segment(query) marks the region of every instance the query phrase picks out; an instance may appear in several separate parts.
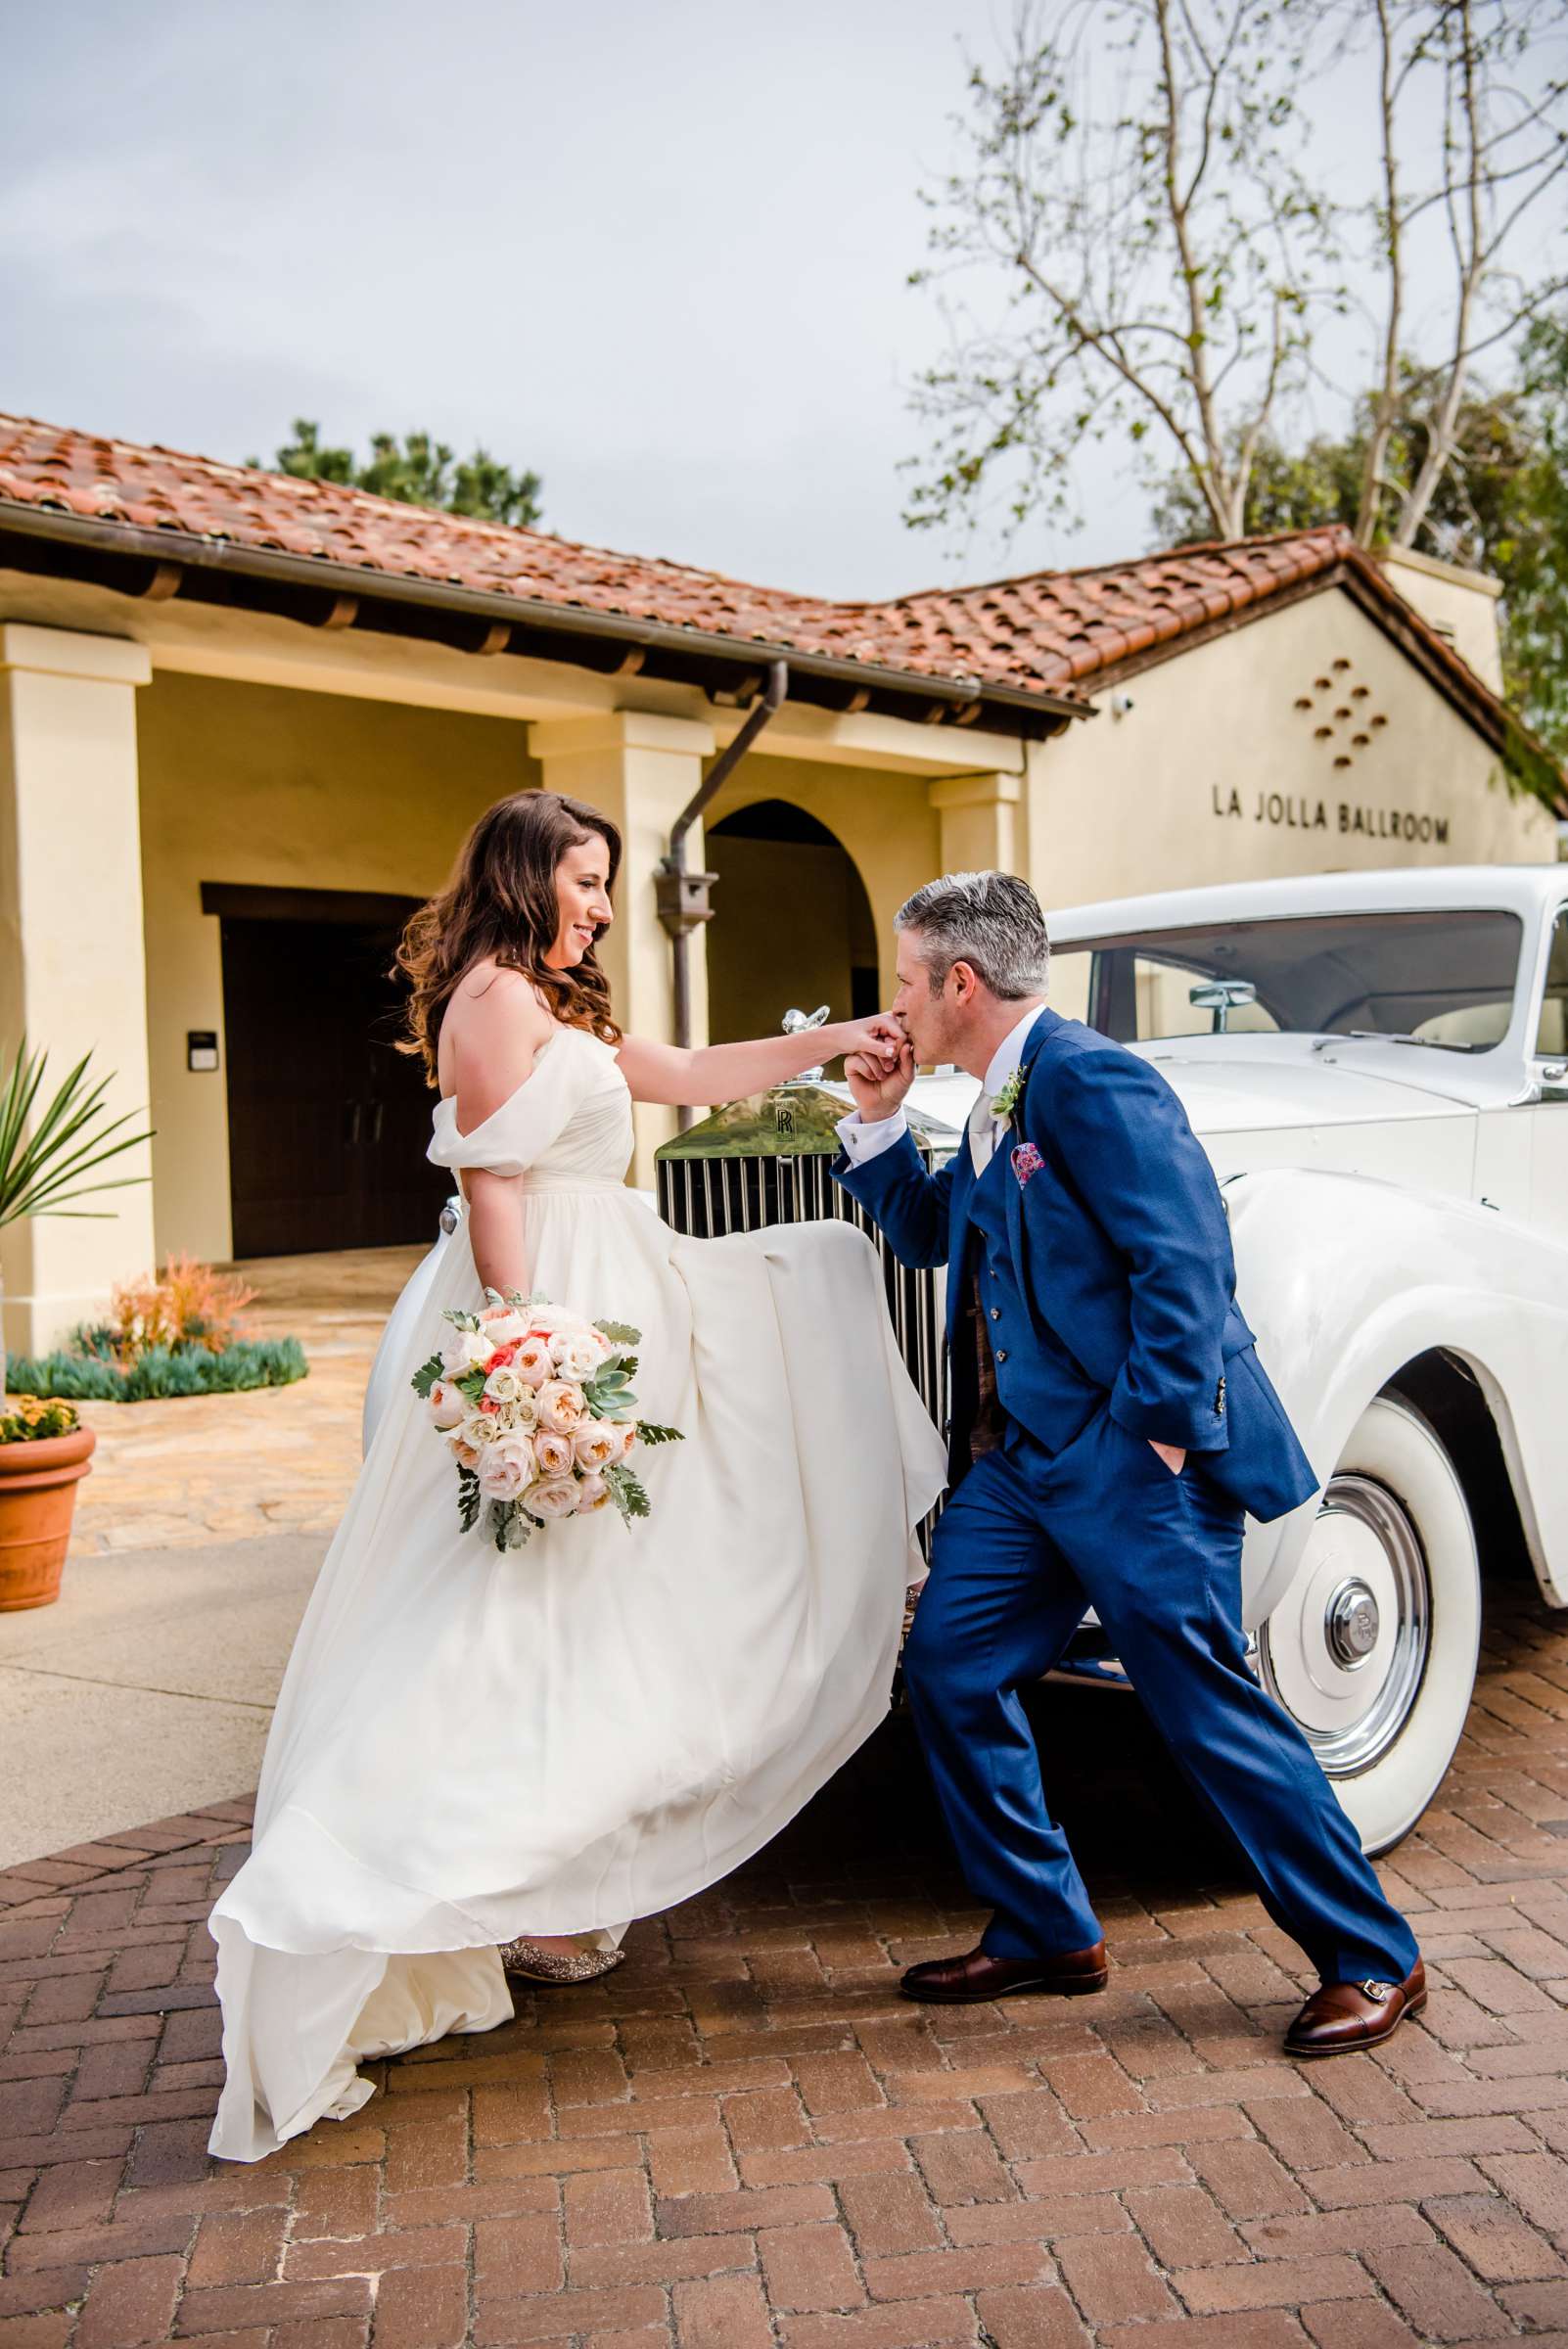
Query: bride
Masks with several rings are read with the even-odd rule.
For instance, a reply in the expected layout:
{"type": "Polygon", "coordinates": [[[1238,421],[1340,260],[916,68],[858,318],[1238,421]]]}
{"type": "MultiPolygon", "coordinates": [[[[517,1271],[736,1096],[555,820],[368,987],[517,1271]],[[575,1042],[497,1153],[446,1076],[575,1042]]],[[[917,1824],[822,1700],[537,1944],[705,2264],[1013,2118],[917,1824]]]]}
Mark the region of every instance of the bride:
{"type": "Polygon", "coordinates": [[[623,1182],[632,1141],[631,1103],[731,1100],[787,1080],[823,1053],[897,1049],[886,1022],[855,1020],[810,1034],[685,1051],[621,1035],[595,949],[609,923],[622,841],[606,816],[551,792],[525,792],[493,806],[472,830],[449,887],[410,921],[399,958],[412,983],[411,1036],[438,1092],[430,1158],[457,1173],[466,1205],[452,1238],[417,1274],[390,1331],[390,1398],[292,1647],[263,1757],[251,1855],[212,1908],[225,2076],[208,2151],[254,2162],[321,2118],[346,2119],[375,2093],[359,2063],[512,2019],[508,1979],[581,1981],[618,1963],[625,1925],[696,1894],[759,1851],[866,1737],[887,1709],[906,1583],[921,1572],[911,1536],[944,1483],[943,1449],[896,1350],[875,1251],[850,1224],[832,1221],[701,1241],[673,1234],[623,1182]],[[519,1551],[459,1529],[454,1468],[408,1381],[447,1334],[445,1308],[477,1309],[486,1285],[640,1329],[639,1409],[684,1435],[641,1464],[653,1515],[628,1529],[612,1510],[547,1527],[519,1551]]]}

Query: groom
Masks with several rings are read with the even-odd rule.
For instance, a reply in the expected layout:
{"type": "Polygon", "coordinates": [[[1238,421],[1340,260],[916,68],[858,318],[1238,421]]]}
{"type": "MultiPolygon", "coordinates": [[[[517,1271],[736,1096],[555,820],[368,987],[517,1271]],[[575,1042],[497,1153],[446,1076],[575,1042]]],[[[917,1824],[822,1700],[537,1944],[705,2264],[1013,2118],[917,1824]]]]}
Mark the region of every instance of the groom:
{"type": "Polygon", "coordinates": [[[972,1890],[995,1911],[976,1951],[910,1968],[902,1987],[912,1999],[958,2004],[1031,1992],[1096,1992],[1108,1978],[1102,1933],[1063,1834],[1050,1816],[1019,1690],[1051,1669],[1091,1604],[1149,1715],[1192,1784],[1236,1839],[1270,1916],[1303,1947],[1322,1980],[1286,2033],[1292,2052],[1326,2056],[1376,2045],[1425,2002],[1424,1970],[1408,1926],[1386,1899],[1302,1732],[1249,1673],[1239,1616],[1243,1513],[1270,1521],[1312,1497],[1317,1484],[1236,1309],[1229,1232],[1215,1177],[1175,1094],[1155,1069],[1121,1045],[1045,1008],[1048,939],[1034,892],[1014,875],[952,874],[918,891],[898,914],[898,1015],[908,1036],[897,1069],[860,1055],[846,1064],[856,1112],[841,1122],[835,1176],[876,1219],[902,1263],[946,1267],[951,1405],[950,1494],[903,1661],[910,1701],[945,1815],[972,1890]],[[900,1108],[918,1063],[954,1061],[983,1082],[962,1147],[941,1174],[927,1174],[900,1108]]]}

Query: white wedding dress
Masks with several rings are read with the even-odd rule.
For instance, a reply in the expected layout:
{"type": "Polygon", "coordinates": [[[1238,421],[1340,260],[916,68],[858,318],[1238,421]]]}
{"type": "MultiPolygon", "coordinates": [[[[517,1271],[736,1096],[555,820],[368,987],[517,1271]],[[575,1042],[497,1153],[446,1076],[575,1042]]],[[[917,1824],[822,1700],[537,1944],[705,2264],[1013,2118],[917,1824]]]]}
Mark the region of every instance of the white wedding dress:
{"type": "Polygon", "coordinates": [[[640,1460],[654,1514],[628,1529],[613,1511],[550,1526],[508,1554],[458,1527],[456,1472],[407,1381],[447,1333],[442,1309],[482,1302],[465,1221],[416,1273],[391,1330],[401,1356],[365,1464],[307,1605],[283,1681],[262,1765],[251,1855],[211,1910],[226,2077],[208,2145],[214,2155],[254,2162],[324,2117],[347,2118],[375,2093],[358,2062],[510,2020],[514,2007],[496,1944],[523,1935],[598,1931],[601,1943],[706,1887],[760,1850],[861,1743],[887,1710],[906,1583],[922,1572],[911,1535],[944,1484],[944,1450],[898,1355],[874,1249],[847,1222],[815,1222],[705,1241],[676,1236],[623,1182],[632,1139],[629,1096],[613,1048],[581,1031],[558,1027],[518,1093],[466,1136],[442,1099],[430,1154],[439,1165],[522,1175],[527,1259],[534,1284],[558,1304],[640,1328],[639,1408],[686,1436],[640,1460]]]}

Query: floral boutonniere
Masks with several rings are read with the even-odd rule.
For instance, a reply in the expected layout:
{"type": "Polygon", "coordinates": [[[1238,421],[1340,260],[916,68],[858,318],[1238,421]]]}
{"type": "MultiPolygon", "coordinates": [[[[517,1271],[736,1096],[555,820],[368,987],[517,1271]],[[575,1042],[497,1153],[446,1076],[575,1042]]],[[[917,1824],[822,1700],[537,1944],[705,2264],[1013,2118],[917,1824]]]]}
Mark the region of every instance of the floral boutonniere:
{"type": "Polygon", "coordinates": [[[1007,1079],[991,1102],[991,1114],[998,1121],[1005,1121],[1011,1118],[1021,1097],[1029,1073],[1029,1065],[1021,1064],[1007,1079]]]}

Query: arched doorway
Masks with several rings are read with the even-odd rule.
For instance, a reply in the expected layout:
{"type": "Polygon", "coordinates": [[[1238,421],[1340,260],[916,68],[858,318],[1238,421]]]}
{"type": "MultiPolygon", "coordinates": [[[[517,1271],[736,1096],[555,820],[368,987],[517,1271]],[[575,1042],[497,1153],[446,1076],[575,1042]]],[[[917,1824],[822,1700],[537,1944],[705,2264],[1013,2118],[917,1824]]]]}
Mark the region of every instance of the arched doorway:
{"type": "Polygon", "coordinates": [[[793,1005],[808,1012],[827,1002],[835,1019],[870,1014],[881,1004],[877,940],[870,903],[858,871],[844,846],[825,825],[790,802],[767,800],[749,806],[706,828],[705,860],[718,877],[713,898],[715,916],[706,931],[710,1036],[715,1043],[778,1032],[784,1012],[793,1005]]]}

